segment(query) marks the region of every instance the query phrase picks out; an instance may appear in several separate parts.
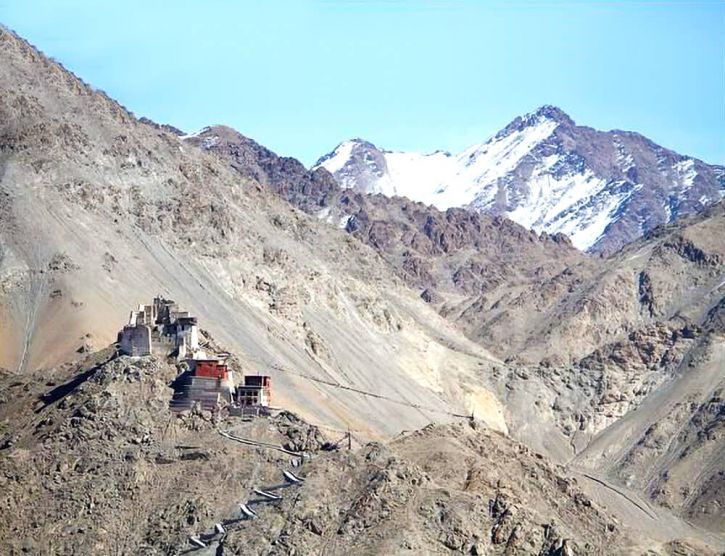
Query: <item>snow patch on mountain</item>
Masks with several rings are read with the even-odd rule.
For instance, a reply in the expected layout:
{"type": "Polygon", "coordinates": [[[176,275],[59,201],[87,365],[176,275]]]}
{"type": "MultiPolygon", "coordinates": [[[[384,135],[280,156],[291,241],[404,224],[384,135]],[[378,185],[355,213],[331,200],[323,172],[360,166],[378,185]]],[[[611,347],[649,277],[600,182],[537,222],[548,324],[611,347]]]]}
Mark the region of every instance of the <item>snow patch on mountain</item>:
{"type": "Polygon", "coordinates": [[[337,227],[341,229],[345,229],[352,217],[351,215],[337,216],[333,213],[331,207],[325,207],[316,213],[317,218],[327,223],[337,227]]]}
{"type": "Polygon", "coordinates": [[[575,246],[585,251],[594,243],[606,225],[590,216],[583,218],[580,212],[574,220],[573,215],[578,212],[570,209],[584,206],[593,199],[601,195],[607,184],[604,180],[596,178],[591,171],[565,176],[560,179],[553,177],[541,169],[537,169],[534,176],[528,181],[529,195],[514,210],[507,212],[510,218],[524,226],[539,231],[545,230],[550,233],[564,233],[569,236],[575,246]]]}
{"type": "Polygon", "coordinates": [[[558,124],[547,117],[541,116],[532,124],[519,131],[504,135],[499,134],[481,145],[471,146],[458,156],[459,167],[463,167],[458,174],[461,180],[471,184],[467,189],[467,197],[472,201],[480,184],[492,183],[514,169],[531,151],[535,147],[550,136],[558,124]]]}
{"type": "Polygon", "coordinates": [[[674,167],[681,181],[682,185],[681,191],[684,191],[692,187],[694,180],[697,175],[697,172],[695,168],[695,164],[693,159],[688,158],[676,163],[674,167]]]}
{"type": "Polygon", "coordinates": [[[560,232],[570,237],[574,246],[582,250],[588,250],[601,238],[609,225],[617,219],[622,204],[641,188],[641,184],[632,185],[625,181],[609,183],[598,180],[599,186],[597,191],[588,196],[582,197],[566,210],[558,214],[548,226],[550,233],[560,232]]]}
{"type": "Polygon", "coordinates": [[[448,153],[439,152],[428,154],[397,152],[385,152],[388,171],[387,180],[381,180],[381,192],[389,196],[396,195],[418,200],[427,204],[433,204],[442,209],[452,205],[441,196],[446,184],[455,178],[455,162],[448,153]]]}
{"type": "Polygon", "coordinates": [[[334,174],[343,168],[350,158],[355,142],[351,140],[349,140],[340,144],[333,152],[329,158],[322,164],[330,173],[334,174]]]}
{"type": "Polygon", "coordinates": [[[196,132],[179,136],[179,138],[183,140],[186,139],[194,138],[198,137],[207,133],[211,130],[211,126],[206,126],[196,132]]]}

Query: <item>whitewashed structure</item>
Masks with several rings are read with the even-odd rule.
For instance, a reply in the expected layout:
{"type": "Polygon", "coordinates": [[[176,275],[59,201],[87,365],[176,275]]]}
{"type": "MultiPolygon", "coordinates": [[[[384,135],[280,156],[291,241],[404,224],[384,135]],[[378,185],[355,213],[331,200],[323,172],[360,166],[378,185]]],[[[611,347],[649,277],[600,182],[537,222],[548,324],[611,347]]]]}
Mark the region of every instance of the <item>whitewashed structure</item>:
{"type": "Polygon", "coordinates": [[[151,355],[174,356],[179,360],[189,358],[198,359],[206,357],[205,353],[200,349],[197,319],[185,311],[179,311],[174,301],[157,296],[150,305],[139,305],[138,309],[131,312],[128,323],[119,333],[120,351],[126,355],[137,356],[151,355]]]}

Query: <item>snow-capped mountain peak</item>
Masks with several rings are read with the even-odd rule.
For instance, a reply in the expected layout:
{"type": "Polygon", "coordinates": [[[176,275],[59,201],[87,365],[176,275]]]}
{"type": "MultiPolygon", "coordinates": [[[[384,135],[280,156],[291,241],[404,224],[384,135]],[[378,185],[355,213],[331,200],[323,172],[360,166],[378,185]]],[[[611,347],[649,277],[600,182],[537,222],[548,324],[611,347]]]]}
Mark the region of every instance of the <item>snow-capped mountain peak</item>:
{"type": "Polygon", "coordinates": [[[368,193],[380,193],[390,196],[404,196],[445,209],[455,206],[464,206],[474,201],[479,191],[481,183],[497,179],[509,171],[533,148],[548,137],[559,124],[553,107],[543,107],[538,112],[517,119],[504,129],[486,142],[472,145],[456,156],[441,150],[426,154],[411,152],[389,151],[380,149],[370,142],[360,139],[351,139],[339,144],[332,152],[318,160],[314,168],[323,167],[332,173],[342,186],[368,193]]]}
{"type": "Polygon", "coordinates": [[[486,141],[472,145],[456,155],[440,151],[429,153],[386,151],[363,139],[345,141],[315,164],[331,172],[341,186],[362,192],[402,196],[441,208],[466,207],[483,212],[506,215],[516,222],[539,231],[567,234],[581,250],[611,250],[619,247],[657,225],[670,222],[680,215],[697,211],[722,198],[725,193],[724,169],[664,149],[637,133],[617,131],[603,132],[579,126],[560,108],[545,104],[533,112],[516,118],[486,141]]]}

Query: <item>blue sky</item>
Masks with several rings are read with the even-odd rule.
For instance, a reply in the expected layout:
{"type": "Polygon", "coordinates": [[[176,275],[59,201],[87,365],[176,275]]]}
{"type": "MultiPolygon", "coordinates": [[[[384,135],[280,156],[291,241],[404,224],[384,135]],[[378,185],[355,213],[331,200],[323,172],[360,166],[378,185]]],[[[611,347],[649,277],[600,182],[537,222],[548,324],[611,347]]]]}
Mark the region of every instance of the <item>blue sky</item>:
{"type": "Polygon", "coordinates": [[[430,151],[442,148],[454,152],[483,140],[514,118],[543,104],[559,105],[579,123],[603,129],[638,130],[662,145],[713,163],[725,163],[725,1],[489,2],[479,1],[327,0],[253,1],[55,0],[0,0],[0,20],[96,87],[101,88],[137,114],[190,131],[215,123],[228,124],[281,154],[295,156],[309,164],[347,138],[362,137],[388,149],[430,151]]]}

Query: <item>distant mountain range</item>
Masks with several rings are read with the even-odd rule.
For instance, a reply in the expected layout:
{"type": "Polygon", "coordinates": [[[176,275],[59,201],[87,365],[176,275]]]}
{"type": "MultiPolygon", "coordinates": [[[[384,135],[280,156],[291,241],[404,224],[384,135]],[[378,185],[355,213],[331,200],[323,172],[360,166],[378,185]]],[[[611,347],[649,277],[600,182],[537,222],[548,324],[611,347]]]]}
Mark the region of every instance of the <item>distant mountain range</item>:
{"type": "Polygon", "coordinates": [[[381,193],[388,196],[402,196],[441,208],[465,207],[496,215],[505,215],[523,226],[541,232],[566,234],[578,249],[593,252],[612,252],[659,225],[670,223],[685,215],[699,212],[725,196],[725,167],[712,165],[661,147],[638,133],[617,130],[604,132],[578,125],[562,110],[553,106],[543,106],[534,112],[517,118],[485,142],[471,146],[459,154],[438,151],[428,154],[386,151],[362,139],[347,140],[318,160],[314,168],[324,168],[331,172],[341,186],[365,193],[381,193]]]}

